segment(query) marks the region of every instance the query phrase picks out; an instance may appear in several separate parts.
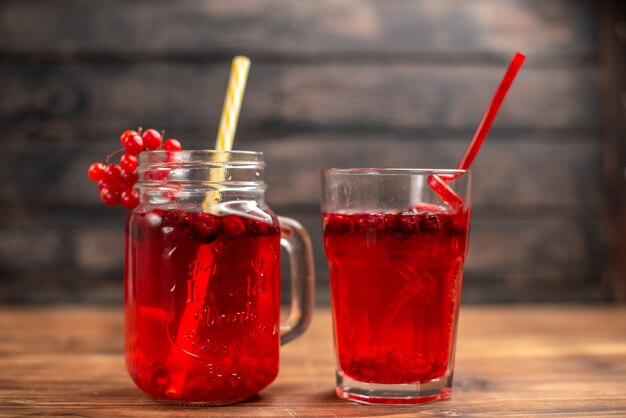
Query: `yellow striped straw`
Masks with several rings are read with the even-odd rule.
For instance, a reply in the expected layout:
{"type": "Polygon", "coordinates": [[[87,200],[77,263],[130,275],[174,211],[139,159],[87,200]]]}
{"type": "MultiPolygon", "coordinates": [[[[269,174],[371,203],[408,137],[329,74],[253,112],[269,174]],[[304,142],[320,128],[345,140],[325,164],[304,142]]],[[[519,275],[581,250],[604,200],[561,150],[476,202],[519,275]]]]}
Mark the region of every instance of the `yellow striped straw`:
{"type": "Polygon", "coordinates": [[[230,76],[223,107],[215,148],[217,150],[223,150],[227,151],[232,149],[242,102],[248,76],[250,65],[250,59],[243,56],[238,56],[233,59],[230,76]]]}
{"type": "MultiPolygon", "coordinates": [[[[232,150],[239,116],[243,99],[250,66],[250,59],[244,56],[236,56],[232,62],[231,71],[223,106],[215,147],[216,151],[228,151],[232,150]]],[[[217,214],[217,205],[220,200],[220,192],[216,190],[207,194],[202,206],[206,212],[217,214]]],[[[225,170],[212,170],[210,172],[210,182],[221,182],[225,180],[225,170]]],[[[227,161],[228,157],[222,153],[217,153],[214,158],[213,162],[223,162],[227,161]]]]}

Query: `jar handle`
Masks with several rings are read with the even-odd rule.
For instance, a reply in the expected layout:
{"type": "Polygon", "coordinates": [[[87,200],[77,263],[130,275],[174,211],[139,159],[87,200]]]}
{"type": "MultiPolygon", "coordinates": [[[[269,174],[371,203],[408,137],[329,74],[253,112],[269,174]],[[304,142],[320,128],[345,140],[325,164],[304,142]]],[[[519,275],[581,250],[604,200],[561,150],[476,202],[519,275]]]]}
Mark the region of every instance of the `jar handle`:
{"type": "Polygon", "coordinates": [[[308,233],[298,222],[290,218],[279,217],[281,233],[281,245],[286,251],[289,257],[291,284],[291,300],[290,311],[285,323],[280,324],[280,340],[283,345],[299,337],[309,326],[313,314],[314,270],[312,247],[308,233]]]}

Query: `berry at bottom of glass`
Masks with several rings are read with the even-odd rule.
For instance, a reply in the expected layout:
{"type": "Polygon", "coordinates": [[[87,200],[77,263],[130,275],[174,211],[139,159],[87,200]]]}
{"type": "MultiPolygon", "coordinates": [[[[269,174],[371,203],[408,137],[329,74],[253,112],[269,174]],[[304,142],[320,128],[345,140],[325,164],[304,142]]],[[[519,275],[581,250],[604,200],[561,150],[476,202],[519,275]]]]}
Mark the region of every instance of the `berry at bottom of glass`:
{"type": "Polygon", "coordinates": [[[132,255],[127,258],[126,299],[126,361],[129,372],[138,387],[155,399],[184,402],[228,403],[249,398],[271,383],[278,373],[280,300],[279,296],[280,238],[277,218],[267,213],[217,216],[208,213],[156,209],[145,212],[134,212],[128,222],[127,235],[127,250],[132,255]]]}
{"type": "MultiPolygon", "coordinates": [[[[454,341],[461,287],[463,263],[466,251],[469,213],[465,211],[452,211],[436,205],[420,204],[399,213],[324,213],[324,244],[329,263],[339,374],[362,383],[389,384],[425,384],[435,379],[451,377],[454,352],[454,341]]],[[[381,399],[385,403],[394,401],[381,399]]]]}

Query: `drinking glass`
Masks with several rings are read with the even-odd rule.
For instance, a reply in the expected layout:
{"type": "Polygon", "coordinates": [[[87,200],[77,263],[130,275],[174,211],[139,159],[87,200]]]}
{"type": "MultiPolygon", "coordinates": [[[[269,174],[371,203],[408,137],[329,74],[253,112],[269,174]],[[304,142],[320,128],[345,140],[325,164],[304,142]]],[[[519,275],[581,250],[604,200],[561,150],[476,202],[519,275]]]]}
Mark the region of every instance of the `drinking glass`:
{"type": "Polygon", "coordinates": [[[462,279],[462,269],[467,249],[470,212],[470,172],[463,170],[378,169],[329,169],[322,172],[322,206],[324,230],[324,246],[330,270],[336,363],[337,393],[339,397],[363,403],[422,403],[451,397],[456,332],[462,279]]]}
{"type": "Polygon", "coordinates": [[[127,368],[136,385],[154,399],[179,403],[216,405],[236,402],[249,398],[271,383],[278,373],[279,346],[302,334],[310,322],[313,304],[313,269],[311,245],[306,231],[294,220],[278,217],[265,203],[264,162],[261,153],[241,151],[146,151],[139,154],[138,183],[140,203],[129,216],[126,227],[125,300],[125,352],[127,368]],[[280,261],[281,245],[290,257],[292,298],[291,312],[285,324],[280,324],[280,261]]]}

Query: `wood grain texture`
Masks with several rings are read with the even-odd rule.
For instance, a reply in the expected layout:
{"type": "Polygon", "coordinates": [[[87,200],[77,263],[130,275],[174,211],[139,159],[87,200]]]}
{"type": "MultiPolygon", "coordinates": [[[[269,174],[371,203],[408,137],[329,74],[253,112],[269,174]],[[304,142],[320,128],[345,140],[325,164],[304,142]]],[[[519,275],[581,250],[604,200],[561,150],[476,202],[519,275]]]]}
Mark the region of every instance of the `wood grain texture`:
{"type": "Polygon", "coordinates": [[[621,308],[569,306],[555,307],[461,307],[453,396],[451,400],[419,406],[363,406],[335,398],[331,318],[328,310],[317,310],[310,330],[302,338],[282,348],[280,373],[275,382],[250,401],[226,407],[194,408],[168,406],[151,401],[135,387],[123,366],[122,309],[66,308],[42,309],[0,308],[0,416],[12,417],[54,415],[89,417],[220,416],[362,417],[367,416],[405,417],[412,416],[582,416],[624,416],[626,412],[626,310],[621,308]]]}
{"type": "MultiPolygon", "coordinates": [[[[318,63],[307,65],[275,64],[253,64],[239,125],[254,128],[266,125],[312,127],[350,127],[369,128],[392,127],[398,129],[425,128],[470,129],[476,126],[501,77],[505,64],[496,67],[433,65],[389,62],[371,65],[318,63]]],[[[147,125],[170,129],[218,121],[229,68],[228,64],[216,65],[137,63],[133,65],[9,65],[0,67],[0,97],[11,97],[0,104],[0,122],[39,122],[51,119],[96,124],[105,122],[119,126],[147,125]]],[[[510,97],[501,109],[496,126],[506,126],[511,129],[531,128],[576,130],[597,128],[599,117],[594,111],[599,101],[597,73],[593,68],[525,69],[511,89],[510,97]]]]}
{"type": "Polygon", "coordinates": [[[601,55],[603,64],[603,77],[605,81],[602,85],[603,93],[603,131],[602,135],[603,153],[603,172],[605,184],[605,207],[608,213],[610,232],[608,233],[609,251],[607,266],[605,273],[606,281],[611,283],[616,299],[626,304],[626,260],[624,256],[626,245],[626,75],[626,5],[622,2],[604,1],[602,5],[601,55]]]}
{"type": "Polygon", "coordinates": [[[593,23],[588,16],[595,11],[587,2],[526,0],[507,1],[481,0],[464,3],[453,1],[399,0],[390,5],[373,0],[327,0],[311,2],[294,2],[287,0],[249,0],[245,2],[192,0],[183,2],[106,0],[102,1],[18,1],[3,1],[0,5],[0,51],[53,52],[71,53],[76,52],[98,53],[157,54],[173,53],[178,56],[191,52],[196,56],[202,53],[212,54],[231,50],[252,55],[275,54],[303,55],[331,52],[372,54],[442,52],[451,56],[502,53],[508,56],[512,50],[524,49],[531,55],[546,55],[551,58],[573,56],[593,56],[595,52],[593,23]],[[36,27],[37,31],[23,37],[23,27],[36,27]]]}
{"type": "MultiPolygon", "coordinates": [[[[597,216],[601,210],[601,180],[598,168],[601,163],[601,149],[598,143],[584,136],[564,140],[545,134],[532,139],[509,137],[504,133],[495,133],[489,138],[473,168],[473,203],[479,213],[500,214],[534,214],[558,211],[560,216],[597,216]]],[[[320,169],[331,167],[454,167],[467,145],[467,139],[462,137],[444,138],[411,136],[389,130],[387,134],[295,134],[273,139],[268,133],[252,137],[240,133],[239,148],[264,151],[266,164],[267,201],[276,208],[291,205],[319,208],[320,184],[320,169]]],[[[100,140],[89,147],[79,143],[64,143],[59,135],[53,143],[39,142],[39,146],[25,145],[18,134],[12,138],[16,141],[6,145],[0,159],[0,174],[8,180],[0,184],[0,203],[8,207],[23,206],[35,203],[89,208],[102,206],[93,185],[84,174],[88,165],[110,152],[115,135],[107,135],[106,139],[87,132],[82,140],[100,140]],[[44,183],[49,187],[41,188],[44,183]]],[[[207,146],[203,140],[184,140],[189,148],[207,146]]],[[[180,138],[193,138],[193,133],[182,129],[180,138]]]]}
{"type": "Polygon", "coordinates": [[[529,56],[475,165],[472,245],[466,271],[465,299],[474,302],[515,301],[609,301],[606,236],[619,229],[606,227],[606,212],[605,189],[602,169],[612,154],[598,139],[607,122],[601,116],[601,88],[607,81],[597,39],[601,23],[597,18],[603,7],[586,0],[475,0],[471,2],[416,0],[327,0],[304,2],[285,0],[208,1],[126,0],[5,0],[0,5],[0,301],[23,303],[53,302],[112,303],[120,302],[122,211],[104,209],[84,173],[88,165],[110,152],[122,130],[140,125],[157,127],[182,140],[186,148],[207,148],[213,144],[231,56],[240,53],[251,55],[253,66],[238,130],[237,148],[264,150],[267,163],[268,202],[277,212],[301,220],[313,233],[321,295],[328,295],[326,268],[322,248],[318,205],[320,168],[334,166],[451,167],[456,163],[492,95],[511,54],[519,49],[529,56]]]}

